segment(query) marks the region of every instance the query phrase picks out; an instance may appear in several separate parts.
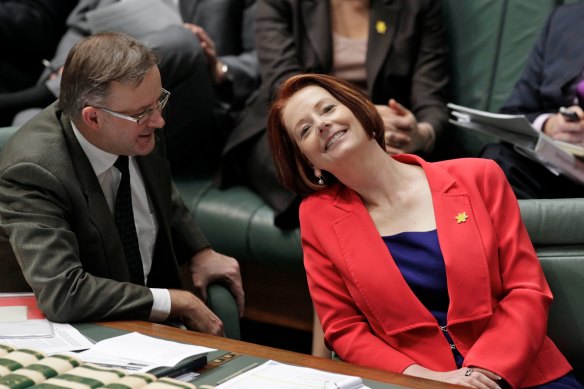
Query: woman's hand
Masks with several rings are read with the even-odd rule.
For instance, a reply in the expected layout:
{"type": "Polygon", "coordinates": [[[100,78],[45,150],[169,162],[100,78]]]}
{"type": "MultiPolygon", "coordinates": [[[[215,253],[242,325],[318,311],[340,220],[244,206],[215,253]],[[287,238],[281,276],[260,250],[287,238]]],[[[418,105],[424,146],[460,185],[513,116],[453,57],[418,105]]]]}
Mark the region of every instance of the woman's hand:
{"type": "Polygon", "coordinates": [[[409,375],[433,380],[458,385],[474,388],[485,389],[501,389],[498,383],[502,378],[487,370],[474,367],[465,367],[455,370],[443,372],[437,372],[423,367],[419,365],[414,364],[405,369],[402,373],[409,375]]]}
{"type": "Polygon", "coordinates": [[[407,153],[412,153],[431,150],[434,144],[435,137],[433,127],[428,123],[418,123],[413,114],[394,99],[390,99],[387,106],[379,105],[375,105],[381,116],[384,123],[385,131],[385,136],[386,152],[390,154],[407,153]]]}

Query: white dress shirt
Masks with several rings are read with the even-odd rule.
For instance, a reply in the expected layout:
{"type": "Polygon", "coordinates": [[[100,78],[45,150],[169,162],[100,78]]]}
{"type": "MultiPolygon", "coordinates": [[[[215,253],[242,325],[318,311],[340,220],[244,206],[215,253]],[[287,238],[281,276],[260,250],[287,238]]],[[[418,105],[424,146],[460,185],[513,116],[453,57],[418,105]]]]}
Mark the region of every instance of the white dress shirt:
{"type": "MultiPolygon", "coordinates": [[[[146,285],[152,264],[154,247],[158,230],[158,223],[153,209],[149,201],[141,173],[134,157],[129,157],[130,182],[132,198],[132,205],[139,244],[139,248],[142,260],[144,276],[144,282],[146,285]]],[[[71,123],[75,135],[91,164],[104,194],[110,210],[113,215],[117,191],[121,180],[121,173],[113,165],[119,156],[100,149],[88,141],[73,123],[71,123]]],[[[169,317],[171,305],[170,294],[168,289],[150,288],[153,298],[153,304],[150,317],[150,321],[164,321],[169,317]]]]}

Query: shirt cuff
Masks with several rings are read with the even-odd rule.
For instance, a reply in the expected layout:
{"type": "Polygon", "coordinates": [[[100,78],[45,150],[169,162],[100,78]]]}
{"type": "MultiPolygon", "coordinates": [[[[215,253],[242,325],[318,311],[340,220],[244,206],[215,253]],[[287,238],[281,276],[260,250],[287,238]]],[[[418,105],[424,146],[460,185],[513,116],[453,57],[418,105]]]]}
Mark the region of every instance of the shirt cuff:
{"type": "Polygon", "coordinates": [[[539,115],[532,124],[532,126],[536,129],[541,132],[543,132],[543,127],[545,123],[549,117],[553,116],[552,112],[539,115]]]}
{"type": "Polygon", "coordinates": [[[170,314],[171,306],[171,300],[169,291],[167,289],[155,288],[149,288],[153,296],[153,303],[151,312],[149,320],[153,322],[162,322],[167,320],[170,314]]]}

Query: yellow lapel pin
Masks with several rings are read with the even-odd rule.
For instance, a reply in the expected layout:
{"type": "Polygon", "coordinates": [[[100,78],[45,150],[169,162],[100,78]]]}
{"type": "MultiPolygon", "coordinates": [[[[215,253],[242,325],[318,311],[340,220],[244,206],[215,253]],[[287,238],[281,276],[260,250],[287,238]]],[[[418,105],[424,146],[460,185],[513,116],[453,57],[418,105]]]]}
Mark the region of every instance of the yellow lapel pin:
{"type": "Polygon", "coordinates": [[[467,221],[468,215],[467,216],[466,212],[460,212],[455,218],[458,224],[465,222],[467,221]]]}
{"type": "Polygon", "coordinates": [[[378,34],[385,34],[388,28],[386,23],[384,21],[378,20],[375,25],[376,30],[378,34]]]}

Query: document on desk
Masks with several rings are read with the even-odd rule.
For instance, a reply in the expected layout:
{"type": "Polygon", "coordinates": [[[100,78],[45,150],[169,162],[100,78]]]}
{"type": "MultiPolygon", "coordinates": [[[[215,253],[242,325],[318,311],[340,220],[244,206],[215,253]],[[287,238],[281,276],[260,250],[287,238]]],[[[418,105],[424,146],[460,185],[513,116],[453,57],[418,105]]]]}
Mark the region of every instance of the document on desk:
{"type": "Polygon", "coordinates": [[[0,338],[0,343],[8,345],[14,348],[22,349],[23,348],[37,350],[47,354],[59,353],[69,351],[75,351],[89,349],[93,344],[75,328],[69,324],[55,323],[51,322],[53,335],[48,337],[36,337],[0,338]]]}
{"type": "Polygon", "coordinates": [[[128,366],[127,370],[147,371],[159,366],[173,366],[182,361],[186,358],[198,355],[204,355],[216,349],[170,341],[159,339],[135,332],[103,340],[97,343],[90,349],[80,353],[78,355],[83,361],[96,363],[102,365],[106,364],[111,365],[116,365],[122,367],[130,361],[134,364],[128,366]],[[138,368],[141,364],[142,368],[138,368]]]}
{"type": "Polygon", "coordinates": [[[346,375],[328,372],[320,370],[285,364],[270,360],[263,364],[234,377],[226,382],[218,385],[217,389],[237,388],[238,389],[291,389],[312,388],[335,389],[369,389],[360,377],[346,375]]]}
{"type": "Polygon", "coordinates": [[[42,312],[37,306],[34,294],[30,293],[0,293],[0,338],[42,337],[51,337],[53,333],[52,323],[48,321],[42,312]]]}

